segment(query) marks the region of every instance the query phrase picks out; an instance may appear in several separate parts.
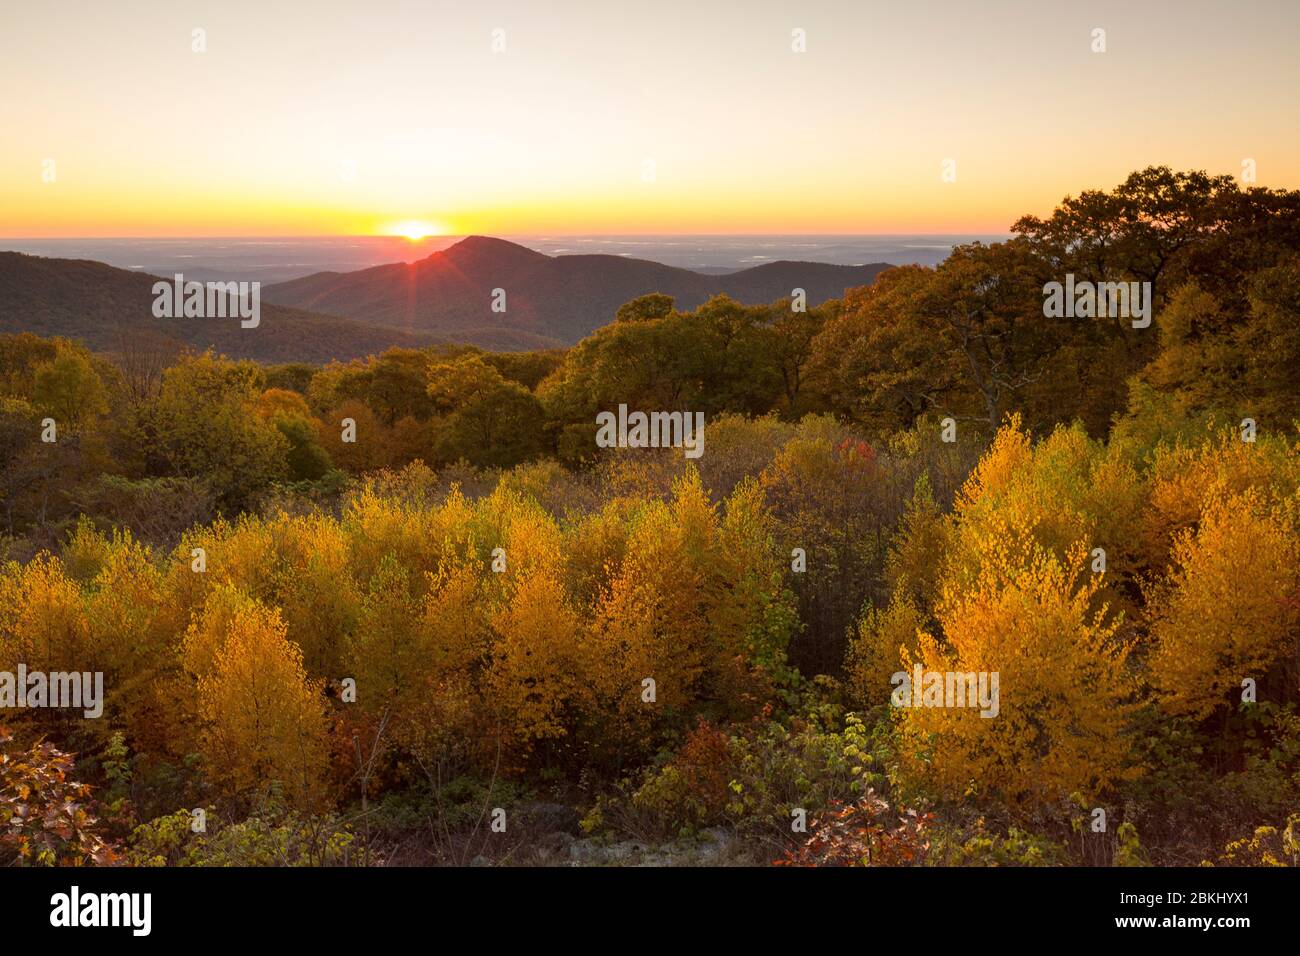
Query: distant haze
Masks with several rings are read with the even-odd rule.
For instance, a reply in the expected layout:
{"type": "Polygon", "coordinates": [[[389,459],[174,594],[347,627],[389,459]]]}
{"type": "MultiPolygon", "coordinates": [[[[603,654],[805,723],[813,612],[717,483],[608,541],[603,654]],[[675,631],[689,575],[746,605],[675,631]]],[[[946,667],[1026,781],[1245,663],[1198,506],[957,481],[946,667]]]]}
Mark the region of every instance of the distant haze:
{"type": "MultiPolygon", "coordinates": [[[[155,275],[180,273],[199,281],[225,279],[277,282],[325,271],[348,272],[388,263],[416,261],[454,244],[461,237],[432,237],[418,242],[388,236],[345,236],[335,237],[0,239],[0,250],[67,259],[87,259],[155,275]]],[[[850,265],[876,263],[933,265],[945,258],[954,245],[974,241],[994,242],[1007,238],[1003,235],[917,235],[606,236],[502,237],[548,255],[593,254],[620,255],[698,271],[721,273],[781,260],[850,265]]]]}

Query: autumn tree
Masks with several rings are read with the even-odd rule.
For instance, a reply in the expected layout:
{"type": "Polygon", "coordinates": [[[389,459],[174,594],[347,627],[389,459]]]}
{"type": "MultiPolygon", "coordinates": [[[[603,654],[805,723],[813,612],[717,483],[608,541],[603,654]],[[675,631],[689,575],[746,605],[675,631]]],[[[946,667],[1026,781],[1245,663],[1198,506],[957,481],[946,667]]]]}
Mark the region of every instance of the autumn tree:
{"type": "Polygon", "coordinates": [[[1202,171],[1177,172],[1166,166],[1152,166],[1131,174],[1112,191],[1088,190],[1075,197],[1066,197],[1047,219],[1024,215],[1011,229],[1030,242],[1039,254],[1055,264],[1055,272],[1076,274],[1079,280],[1101,281],[1131,280],[1151,282],[1156,303],[1162,303],[1171,282],[1176,285],[1185,277],[1189,253],[1220,230],[1239,188],[1230,175],[1212,176],[1202,171]]]}
{"type": "Polygon", "coordinates": [[[325,710],[320,682],[308,680],[303,668],[301,650],[287,639],[285,626],[279,611],[246,599],[228,602],[217,621],[206,616],[187,633],[182,649],[187,668],[197,677],[197,712],[202,724],[200,744],[210,779],[229,795],[241,795],[263,788],[271,781],[278,781],[295,804],[308,807],[322,802],[322,779],[327,763],[325,710]]]}
{"type": "Polygon", "coordinates": [[[313,481],[320,479],[332,469],[332,461],[319,442],[318,426],[304,397],[299,393],[282,389],[266,389],[258,399],[256,410],[259,417],[272,423],[287,440],[286,462],[290,479],[313,481]]]}
{"type": "Polygon", "coordinates": [[[810,373],[833,407],[850,413],[860,420],[884,429],[909,428],[924,412],[953,405],[963,392],[961,371],[939,356],[944,345],[939,328],[918,309],[922,294],[934,280],[934,271],[916,265],[884,270],[872,285],[847,291],[839,317],[827,323],[811,343],[810,373]]]}
{"type": "Polygon", "coordinates": [[[1250,680],[1285,699],[1294,699],[1293,681],[1281,679],[1275,668],[1284,663],[1294,668],[1300,624],[1300,539],[1293,499],[1278,509],[1269,509],[1257,490],[1238,495],[1212,492],[1202,511],[1198,527],[1179,532],[1174,541],[1171,576],[1154,587],[1149,609],[1155,649],[1150,658],[1151,679],[1169,711],[1201,719],[1227,704],[1240,701],[1243,681],[1250,680]]]}
{"type": "Polygon", "coordinates": [[[1245,301],[1226,301],[1193,283],[1180,288],[1159,316],[1160,350],[1143,372],[1143,379],[1161,392],[1173,393],[1190,410],[1218,410],[1284,427],[1300,415],[1300,372],[1300,333],[1300,265],[1294,262],[1256,272],[1245,285],[1245,301]]]}
{"type": "Polygon", "coordinates": [[[938,612],[941,634],[920,636],[920,653],[900,669],[912,675],[914,663],[939,674],[998,675],[998,707],[996,716],[978,706],[909,706],[895,709],[901,740],[899,755],[902,772],[911,781],[955,798],[970,792],[999,797],[1021,813],[1077,792],[1096,797],[1133,775],[1125,727],[1133,709],[1134,686],[1125,665],[1130,648],[1106,608],[1093,605],[1097,581],[1080,577],[1085,552],[1078,550],[1063,561],[1040,551],[1027,560],[997,550],[996,542],[989,561],[972,584],[945,590],[938,612]]]}

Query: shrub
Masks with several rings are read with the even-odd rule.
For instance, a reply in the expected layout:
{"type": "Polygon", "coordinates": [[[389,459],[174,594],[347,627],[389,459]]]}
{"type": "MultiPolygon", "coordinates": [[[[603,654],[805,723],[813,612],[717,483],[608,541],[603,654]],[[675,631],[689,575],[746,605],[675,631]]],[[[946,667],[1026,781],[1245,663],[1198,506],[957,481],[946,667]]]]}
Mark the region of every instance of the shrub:
{"type": "Polygon", "coordinates": [[[124,859],[131,866],[333,866],[352,863],[351,850],[354,837],[350,827],[331,815],[307,817],[273,807],[238,822],[223,822],[211,807],[206,810],[204,832],[194,833],[192,812],[183,809],[138,826],[131,835],[124,859]]]}

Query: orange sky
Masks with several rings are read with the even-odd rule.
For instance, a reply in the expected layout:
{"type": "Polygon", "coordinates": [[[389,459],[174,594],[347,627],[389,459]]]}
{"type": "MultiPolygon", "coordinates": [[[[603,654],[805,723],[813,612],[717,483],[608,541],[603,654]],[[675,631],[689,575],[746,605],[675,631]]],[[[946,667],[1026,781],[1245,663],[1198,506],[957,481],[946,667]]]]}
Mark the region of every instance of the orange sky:
{"type": "Polygon", "coordinates": [[[994,0],[943,3],[751,2],[359,3],[40,3],[13,6],[0,33],[0,237],[369,234],[414,220],[453,234],[1003,232],[1021,212],[1046,212],[1067,193],[1115,185],[1131,170],[1154,163],[1239,175],[1243,158],[1255,159],[1260,185],[1300,188],[1300,132],[1294,98],[1300,84],[1300,5],[1293,2],[1093,2],[994,0]],[[1092,30],[1106,30],[1106,53],[1092,53],[1092,30]],[[956,160],[956,182],[942,181],[943,160],[956,160]],[[806,32],[806,53],[791,50],[794,29],[806,32]],[[195,29],[205,30],[206,53],[192,50],[195,29]]]}

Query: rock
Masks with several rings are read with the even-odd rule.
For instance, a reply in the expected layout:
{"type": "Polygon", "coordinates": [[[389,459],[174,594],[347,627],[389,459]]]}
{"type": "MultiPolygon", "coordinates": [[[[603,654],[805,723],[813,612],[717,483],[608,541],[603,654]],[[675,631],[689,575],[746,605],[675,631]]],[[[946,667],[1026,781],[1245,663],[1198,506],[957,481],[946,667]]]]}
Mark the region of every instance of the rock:
{"type": "Polygon", "coordinates": [[[628,866],[647,867],[720,866],[735,865],[740,862],[736,857],[737,844],[735,834],[722,826],[701,832],[697,837],[664,844],[649,845],[637,840],[626,840],[607,845],[594,838],[571,840],[568,844],[569,865],[584,866],[628,866]]]}
{"type": "Polygon", "coordinates": [[[626,862],[635,855],[641,855],[647,852],[647,846],[636,841],[625,841],[611,845],[606,852],[611,862],[622,863],[626,862]]]}
{"type": "Polygon", "coordinates": [[[605,850],[589,840],[575,840],[569,847],[569,854],[570,860],[579,865],[598,865],[606,861],[607,857],[605,850]]]}
{"type": "Polygon", "coordinates": [[[707,830],[701,835],[705,838],[700,843],[697,849],[698,858],[700,863],[716,863],[730,850],[732,842],[732,835],[721,827],[715,827],[707,830]]]}

